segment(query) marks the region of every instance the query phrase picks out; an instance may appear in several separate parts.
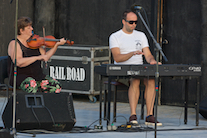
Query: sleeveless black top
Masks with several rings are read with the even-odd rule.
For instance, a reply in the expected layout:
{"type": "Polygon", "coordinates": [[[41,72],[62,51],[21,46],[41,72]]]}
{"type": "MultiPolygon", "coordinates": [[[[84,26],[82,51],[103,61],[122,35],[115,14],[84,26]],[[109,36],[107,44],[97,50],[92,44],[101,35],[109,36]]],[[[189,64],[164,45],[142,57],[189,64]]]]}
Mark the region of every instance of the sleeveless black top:
{"type": "MultiPolygon", "coordinates": [[[[17,65],[17,72],[16,83],[18,88],[23,80],[24,81],[27,77],[31,77],[35,79],[37,81],[39,81],[45,78],[45,76],[41,67],[41,61],[38,60],[33,63],[25,67],[18,67],[17,65]]],[[[29,57],[41,55],[39,49],[32,49],[25,47],[17,38],[17,42],[19,43],[23,53],[23,57],[29,57]]],[[[14,63],[12,61],[10,56],[9,55],[8,62],[8,75],[10,75],[10,70],[12,70],[11,75],[10,81],[10,85],[13,86],[14,69],[14,63]]]]}

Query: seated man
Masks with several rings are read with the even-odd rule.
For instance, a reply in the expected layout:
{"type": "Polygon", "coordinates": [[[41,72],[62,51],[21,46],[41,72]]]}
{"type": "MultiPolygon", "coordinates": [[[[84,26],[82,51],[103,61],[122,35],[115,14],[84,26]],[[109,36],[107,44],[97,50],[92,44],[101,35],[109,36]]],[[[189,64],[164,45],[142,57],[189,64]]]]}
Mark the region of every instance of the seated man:
{"type": "MultiPolygon", "coordinates": [[[[122,22],[123,26],[122,29],[112,34],[111,35],[109,39],[109,44],[114,60],[114,64],[143,64],[143,60],[142,55],[144,55],[146,60],[149,64],[155,64],[157,63],[150,51],[148,41],[145,34],[143,32],[137,31],[135,30],[137,22],[137,15],[133,12],[129,10],[128,10],[123,13],[123,17],[122,22]]],[[[153,115],[153,111],[155,96],[155,80],[153,79],[144,79],[145,89],[145,95],[147,111],[147,115],[145,123],[147,125],[154,125],[155,123],[155,118],[153,115]]],[[[128,92],[129,101],[131,112],[131,116],[130,114],[129,121],[133,124],[138,124],[136,114],[136,109],[140,93],[139,89],[140,79],[131,78],[130,82],[130,86],[128,92]]],[[[157,121],[157,126],[161,126],[163,124],[157,121]]]]}

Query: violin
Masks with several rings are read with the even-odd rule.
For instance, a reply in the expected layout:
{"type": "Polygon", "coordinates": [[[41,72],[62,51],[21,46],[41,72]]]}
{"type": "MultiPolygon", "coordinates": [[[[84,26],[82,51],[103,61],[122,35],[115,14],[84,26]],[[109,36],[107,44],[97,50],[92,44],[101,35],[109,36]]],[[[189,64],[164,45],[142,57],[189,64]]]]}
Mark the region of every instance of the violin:
{"type": "MultiPolygon", "coordinates": [[[[32,49],[37,49],[42,46],[45,46],[49,48],[53,48],[57,41],[58,42],[60,41],[60,39],[55,39],[55,37],[50,35],[49,36],[41,37],[39,35],[33,34],[27,41],[28,46],[32,49]]],[[[74,43],[74,41],[66,40],[66,43],[70,45],[73,45],[74,43]]]]}

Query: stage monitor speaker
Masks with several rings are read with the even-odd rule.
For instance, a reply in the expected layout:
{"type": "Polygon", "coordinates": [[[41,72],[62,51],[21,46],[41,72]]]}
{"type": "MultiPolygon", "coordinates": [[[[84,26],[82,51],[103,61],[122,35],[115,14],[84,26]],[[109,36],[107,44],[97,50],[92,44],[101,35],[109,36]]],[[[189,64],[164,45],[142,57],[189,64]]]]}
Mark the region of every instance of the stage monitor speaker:
{"type": "MultiPolygon", "coordinates": [[[[16,127],[15,125],[16,130],[25,130],[40,129],[56,131],[70,131],[74,126],[76,122],[73,104],[73,100],[72,95],[71,93],[42,93],[30,94],[23,92],[19,92],[16,96],[16,117],[15,121],[16,123],[16,127]]],[[[13,102],[13,97],[11,97],[8,102],[3,113],[2,117],[5,127],[9,129],[12,128],[12,124],[13,102]]]]}
{"type": "Polygon", "coordinates": [[[199,112],[203,117],[207,119],[207,97],[206,97],[203,99],[202,100],[199,105],[199,112]]]}

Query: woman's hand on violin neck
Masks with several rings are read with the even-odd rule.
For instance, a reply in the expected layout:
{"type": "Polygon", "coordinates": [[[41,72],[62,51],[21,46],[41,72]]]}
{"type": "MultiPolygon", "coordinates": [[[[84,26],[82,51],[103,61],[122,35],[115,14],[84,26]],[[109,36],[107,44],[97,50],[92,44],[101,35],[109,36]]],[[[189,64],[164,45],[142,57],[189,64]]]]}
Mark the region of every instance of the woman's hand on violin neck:
{"type": "Polygon", "coordinates": [[[56,43],[57,46],[62,45],[64,45],[66,42],[67,41],[63,38],[61,38],[59,42],[56,43]]]}

